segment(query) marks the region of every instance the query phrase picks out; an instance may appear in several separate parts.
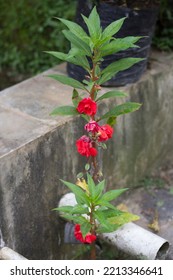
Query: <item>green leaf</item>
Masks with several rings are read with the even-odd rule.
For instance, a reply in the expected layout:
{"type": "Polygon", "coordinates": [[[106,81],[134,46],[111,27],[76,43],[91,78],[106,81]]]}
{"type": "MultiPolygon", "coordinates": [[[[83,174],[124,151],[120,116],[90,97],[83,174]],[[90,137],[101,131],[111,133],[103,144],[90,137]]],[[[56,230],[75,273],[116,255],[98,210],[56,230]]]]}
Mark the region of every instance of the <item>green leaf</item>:
{"type": "Polygon", "coordinates": [[[63,217],[68,220],[70,220],[81,225],[82,224],[89,222],[88,221],[85,217],[81,216],[77,216],[68,214],[64,214],[63,217]]]}
{"type": "Polygon", "coordinates": [[[100,197],[101,196],[105,186],[105,180],[102,181],[98,184],[96,185],[95,190],[94,199],[96,203],[97,201],[100,197]]]}
{"type": "Polygon", "coordinates": [[[81,173],[78,173],[76,177],[79,178],[77,179],[83,178],[84,175],[83,172],[79,172],[81,173]]]}
{"type": "Polygon", "coordinates": [[[134,215],[128,212],[124,212],[119,210],[120,209],[115,208],[115,209],[112,210],[112,209],[103,210],[99,209],[94,212],[94,216],[98,221],[100,224],[98,228],[97,232],[102,233],[107,232],[111,232],[116,230],[123,225],[132,221],[138,220],[140,218],[136,215],[134,215]]]}
{"type": "Polygon", "coordinates": [[[98,228],[97,232],[102,233],[107,232],[111,232],[117,230],[119,227],[119,225],[111,224],[109,221],[109,217],[116,216],[120,215],[121,210],[120,212],[119,210],[115,208],[114,210],[110,209],[104,210],[99,210],[95,211],[94,216],[99,222],[100,224],[98,228]]]}
{"type": "Polygon", "coordinates": [[[81,205],[85,204],[89,205],[89,200],[87,196],[83,190],[78,186],[69,182],[63,180],[59,180],[61,181],[75,194],[76,200],[78,204],[83,204],[81,205]]]}
{"type": "Polygon", "coordinates": [[[76,109],[74,108],[76,107],[70,106],[60,106],[62,107],[58,107],[53,110],[50,114],[52,116],[61,115],[65,116],[66,115],[71,115],[75,116],[73,115],[78,115],[78,113],[76,109]]]}
{"type": "Polygon", "coordinates": [[[82,67],[89,72],[90,70],[90,66],[88,61],[86,57],[87,56],[83,56],[79,55],[75,57],[75,55],[70,54],[72,53],[66,54],[61,52],[49,51],[44,52],[47,53],[61,60],[69,62],[75,65],[77,65],[82,67]]]}
{"type": "Polygon", "coordinates": [[[77,206],[76,204],[70,212],[72,214],[88,214],[89,213],[89,209],[86,207],[85,207],[82,205],[77,204],[77,206]]]}
{"type": "Polygon", "coordinates": [[[120,115],[121,115],[133,112],[137,110],[141,107],[141,104],[133,102],[127,102],[120,105],[117,105],[115,108],[111,109],[108,113],[104,114],[101,118],[102,119],[113,117],[114,118],[119,116],[120,115]]]}
{"type": "Polygon", "coordinates": [[[96,43],[99,38],[100,40],[101,33],[102,29],[101,31],[100,19],[96,9],[96,7],[94,7],[90,14],[88,18],[83,15],[82,16],[88,28],[89,33],[91,37],[92,38],[94,43],[96,43]]]}
{"type": "Polygon", "coordinates": [[[95,72],[96,76],[98,76],[99,78],[101,71],[101,69],[99,65],[97,64],[95,68],[95,72]]]}
{"type": "Polygon", "coordinates": [[[109,98],[116,97],[127,97],[127,94],[124,93],[119,91],[110,91],[106,93],[99,97],[96,101],[98,101],[109,98]]]}
{"type": "Polygon", "coordinates": [[[90,92],[93,87],[95,83],[96,82],[90,81],[89,81],[87,86],[88,92],[89,90],[90,92]]]}
{"type": "Polygon", "coordinates": [[[105,150],[107,149],[107,145],[105,143],[101,142],[100,143],[99,141],[98,146],[105,150]]]}
{"type": "Polygon", "coordinates": [[[105,68],[102,72],[102,74],[104,74],[108,72],[112,72],[117,73],[117,72],[125,70],[129,68],[135,64],[145,59],[141,58],[135,58],[129,57],[131,58],[123,58],[119,60],[112,63],[105,68]]]}
{"type": "Polygon", "coordinates": [[[78,65],[82,67],[90,73],[91,70],[90,67],[87,57],[83,55],[83,56],[81,55],[76,56],[75,58],[71,59],[71,63],[78,65]]]}
{"type": "Polygon", "coordinates": [[[73,91],[72,98],[73,106],[74,104],[75,108],[77,107],[79,103],[82,99],[79,95],[78,91],[75,89],[73,91]]]}
{"type": "Polygon", "coordinates": [[[97,230],[97,233],[108,233],[116,231],[120,226],[112,224],[105,224],[107,225],[103,224],[100,224],[97,230]]]}
{"type": "Polygon", "coordinates": [[[102,224],[105,225],[106,223],[106,218],[103,211],[98,211],[98,210],[94,212],[94,216],[96,220],[97,219],[101,225],[102,224]]]}
{"type": "Polygon", "coordinates": [[[112,204],[107,201],[103,199],[102,200],[102,196],[100,199],[95,202],[95,205],[102,206],[115,210],[117,209],[112,205],[112,204]]]}
{"type": "Polygon", "coordinates": [[[100,198],[107,201],[111,201],[118,197],[119,196],[123,193],[129,189],[125,188],[123,189],[111,190],[107,192],[104,194],[102,194],[104,195],[100,198]]]}
{"type": "Polygon", "coordinates": [[[100,48],[101,54],[102,57],[117,53],[118,52],[131,48],[138,48],[138,46],[133,43],[135,43],[140,39],[143,37],[136,37],[130,36],[128,37],[115,39],[110,42],[106,44],[100,48]]]}
{"type": "Polygon", "coordinates": [[[90,117],[89,116],[84,114],[80,114],[80,116],[88,122],[90,121],[90,117]]]}
{"type": "Polygon", "coordinates": [[[116,117],[110,117],[109,119],[108,117],[107,124],[109,124],[112,128],[116,123],[116,117]]]}
{"type": "Polygon", "coordinates": [[[85,89],[85,86],[83,84],[76,80],[72,78],[62,75],[55,74],[51,74],[47,76],[51,78],[52,78],[62,83],[63,84],[68,85],[74,88],[85,89]]]}
{"type": "Polygon", "coordinates": [[[90,195],[90,196],[93,200],[95,193],[95,189],[96,187],[94,181],[89,173],[87,173],[87,182],[90,195]]]}
{"type": "Polygon", "coordinates": [[[89,37],[88,36],[81,26],[74,22],[61,18],[56,18],[58,19],[68,27],[70,31],[80,38],[81,39],[85,41],[85,38],[89,37]]]}
{"type": "Polygon", "coordinates": [[[90,167],[90,164],[87,163],[85,166],[85,171],[89,171],[90,167]]]}
{"type": "Polygon", "coordinates": [[[124,58],[122,59],[121,59],[112,63],[103,70],[101,74],[101,78],[98,80],[98,84],[100,85],[104,83],[110,79],[118,73],[118,72],[123,71],[129,68],[135,64],[145,59],[137,58],[124,58]]]}
{"type": "Polygon", "coordinates": [[[102,39],[109,38],[110,38],[118,32],[122,26],[124,22],[124,20],[127,18],[123,17],[125,18],[122,18],[113,22],[105,28],[102,34],[102,39]]]}
{"type": "Polygon", "coordinates": [[[121,214],[117,216],[109,218],[108,221],[109,219],[109,223],[114,224],[120,226],[121,226],[127,223],[138,220],[139,218],[139,216],[133,214],[128,212],[125,212],[121,211],[121,214]]]}
{"type": "Polygon", "coordinates": [[[80,226],[83,237],[85,237],[88,232],[90,232],[91,228],[91,224],[88,222],[90,221],[80,224],[80,226]]]}
{"type": "Polygon", "coordinates": [[[74,34],[70,31],[64,30],[63,33],[66,38],[75,46],[88,56],[91,57],[92,55],[90,48],[87,44],[74,34]]]}
{"type": "Polygon", "coordinates": [[[68,56],[69,55],[61,52],[49,51],[45,51],[45,53],[49,54],[61,60],[67,61],[68,56]]]}
{"type": "Polygon", "coordinates": [[[114,217],[112,216],[117,216],[121,215],[122,211],[118,210],[120,209],[115,208],[114,210],[112,209],[105,209],[107,210],[99,209],[97,210],[98,214],[99,212],[103,213],[101,214],[104,215],[104,219],[107,220],[109,218],[114,217]]]}

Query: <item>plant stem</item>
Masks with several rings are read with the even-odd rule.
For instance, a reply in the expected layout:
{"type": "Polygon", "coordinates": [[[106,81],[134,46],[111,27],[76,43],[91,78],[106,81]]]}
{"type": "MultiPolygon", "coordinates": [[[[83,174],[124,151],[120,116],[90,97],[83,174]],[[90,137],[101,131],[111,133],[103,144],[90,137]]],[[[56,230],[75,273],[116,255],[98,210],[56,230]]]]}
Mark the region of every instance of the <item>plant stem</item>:
{"type": "MultiPolygon", "coordinates": [[[[95,100],[95,93],[97,90],[95,86],[95,82],[97,81],[98,77],[97,78],[95,71],[96,73],[97,62],[94,61],[94,56],[93,54],[92,61],[93,66],[92,68],[90,78],[93,83],[94,81],[94,83],[90,92],[90,96],[92,100],[95,100]]],[[[95,209],[94,205],[91,205],[90,222],[91,226],[92,224],[91,234],[95,235],[96,234],[95,229],[96,231],[96,222],[94,216],[93,218],[93,214],[95,210],[95,209]]],[[[98,180],[98,165],[96,157],[92,157],[92,166],[94,171],[92,176],[94,181],[97,182],[98,180]]],[[[97,259],[96,258],[96,245],[94,241],[91,245],[90,259],[93,260],[97,259]]],[[[93,146],[94,147],[96,147],[96,143],[94,141],[93,146]]],[[[95,118],[93,115],[92,120],[95,120],[95,118]]],[[[95,51],[94,52],[95,54],[95,51]]]]}
{"type": "Polygon", "coordinates": [[[90,259],[92,260],[96,260],[96,246],[94,241],[91,245],[90,259]]]}
{"type": "MultiPolygon", "coordinates": [[[[96,234],[95,230],[96,228],[96,224],[94,216],[93,218],[93,213],[95,210],[95,206],[91,204],[91,208],[90,219],[90,224],[92,225],[91,234],[95,235],[96,234]]],[[[96,245],[94,241],[91,245],[90,258],[91,260],[95,260],[96,258],[96,245]]]]}
{"type": "Polygon", "coordinates": [[[93,171],[93,175],[92,176],[95,183],[98,183],[99,174],[98,176],[99,171],[98,162],[96,157],[92,157],[92,161],[93,171]]]}

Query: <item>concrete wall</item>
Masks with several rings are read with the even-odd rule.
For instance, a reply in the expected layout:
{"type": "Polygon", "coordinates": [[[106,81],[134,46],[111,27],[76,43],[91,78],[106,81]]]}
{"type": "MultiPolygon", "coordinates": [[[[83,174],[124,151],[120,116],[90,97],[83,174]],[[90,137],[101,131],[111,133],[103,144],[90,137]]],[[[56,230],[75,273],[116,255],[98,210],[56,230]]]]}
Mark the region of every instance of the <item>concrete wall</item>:
{"type": "MultiPolygon", "coordinates": [[[[83,125],[79,118],[58,117],[53,118],[48,115],[54,107],[64,104],[70,104],[71,98],[71,88],[64,86],[46,77],[46,72],[20,84],[0,92],[0,227],[7,245],[30,259],[56,259],[63,258],[64,245],[62,245],[62,223],[55,212],[51,211],[57,204],[61,196],[69,190],[60,183],[59,179],[75,181],[75,175],[80,172],[86,159],[78,155],[75,148],[75,141],[83,134],[83,125]]],[[[143,103],[142,108],[137,112],[124,116],[119,117],[115,130],[114,138],[109,142],[107,151],[102,153],[103,162],[102,167],[108,188],[131,186],[152,170],[155,166],[163,163],[167,157],[173,155],[173,118],[172,114],[173,108],[173,71],[172,56],[153,53],[152,58],[151,69],[147,71],[138,83],[123,88],[121,89],[129,93],[129,100],[143,103]]],[[[112,106],[112,100],[103,102],[100,106],[100,112],[104,112],[112,106]]],[[[47,72],[55,72],[64,73],[65,69],[63,65],[47,72]]],[[[116,100],[117,104],[123,100],[116,100]]]]}

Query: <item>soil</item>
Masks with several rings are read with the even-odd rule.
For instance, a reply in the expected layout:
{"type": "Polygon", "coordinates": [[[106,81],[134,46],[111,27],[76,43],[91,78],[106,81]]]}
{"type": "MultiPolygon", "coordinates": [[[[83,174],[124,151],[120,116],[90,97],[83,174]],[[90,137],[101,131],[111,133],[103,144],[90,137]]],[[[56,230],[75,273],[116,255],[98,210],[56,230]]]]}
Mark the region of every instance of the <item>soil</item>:
{"type": "Polygon", "coordinates": [[[159,0],[139,0],[141,1],[135,0],[137,1],[133,0],[100,0],[100,2],[110,3],[111,4],[115,5],[122,6],[135,9],[139,9],[146,8],[154,6],[158,6],[159,4],[159,0]]]}

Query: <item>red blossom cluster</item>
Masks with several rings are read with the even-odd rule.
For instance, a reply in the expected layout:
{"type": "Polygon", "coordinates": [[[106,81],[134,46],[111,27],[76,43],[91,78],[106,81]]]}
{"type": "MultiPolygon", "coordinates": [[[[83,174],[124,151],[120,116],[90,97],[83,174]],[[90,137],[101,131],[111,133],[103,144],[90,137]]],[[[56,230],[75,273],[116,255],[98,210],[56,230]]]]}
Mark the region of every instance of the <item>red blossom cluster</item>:
{"type": "Polygon", "coordinates": [[[81,242],[82,243],[86,243],[90,244],[93,243],[96,239],[96,235],[90,234],[92,233],[87,233],[85,237],[83,237],[80,227],[79,223],[78,225],[77,223],[75,226],[74,232],[75,238],[81,242]]]}
{"type": "Polygon", "coordinates": [[[81,138],[76,141],[76,144],[78,152],[82,155],[87,157],[92,156],[93,156],[93,157],[97,155],[97,151],[95,147],[94,149],[92,142],[90,138],[84,135],[81,138]]]}
{"type": "Polygon", "coordinates": [[[80,154],[87,157],[91,156],[93,157],[97,156],[97,151],[96,147],[98,142],[101,142],[106,141],[112,137],[113,133],[113,129],[110,125],[106,124],[100,126],[97,121],[94,120],[94,117],[97,111],[97,103],[89,97],[90,98],[85,98],[80,101],[77,107],[77,111],[81,114],[85,114],[91,117],[90,121],[85,125],[85,129],[89,134],[89,136],[84,135],[79,139],[76,142],[77,149],[80,154]]]}

